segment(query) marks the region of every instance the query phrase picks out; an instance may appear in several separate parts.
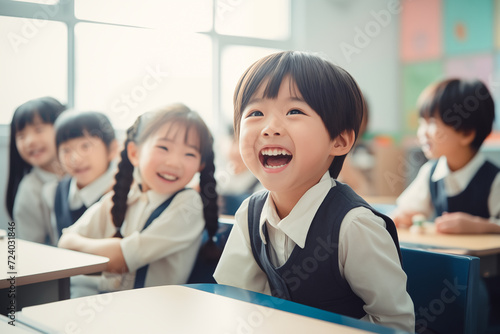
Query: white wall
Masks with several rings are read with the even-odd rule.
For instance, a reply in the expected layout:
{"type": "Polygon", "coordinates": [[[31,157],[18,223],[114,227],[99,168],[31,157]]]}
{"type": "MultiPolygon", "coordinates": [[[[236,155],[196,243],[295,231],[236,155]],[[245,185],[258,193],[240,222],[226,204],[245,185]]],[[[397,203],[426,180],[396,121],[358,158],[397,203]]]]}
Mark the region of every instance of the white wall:
{"type": "Polygon", "coordinates": [[[399,0],[295,0],[294,15],[298,20],[292,22],[296,49],[323,53],[331,61],[347,70],[355,79],[365,93],[370,107],[370,118],[369,131],[378,133],[399,132],[401,121],[399,103],[400,90],[399,85],[399,55],[398,51],[399,27],[399,14],[395,13],[399,8],[399,0]],[[304,18],[302,23],[299,18],[304,18]]]}

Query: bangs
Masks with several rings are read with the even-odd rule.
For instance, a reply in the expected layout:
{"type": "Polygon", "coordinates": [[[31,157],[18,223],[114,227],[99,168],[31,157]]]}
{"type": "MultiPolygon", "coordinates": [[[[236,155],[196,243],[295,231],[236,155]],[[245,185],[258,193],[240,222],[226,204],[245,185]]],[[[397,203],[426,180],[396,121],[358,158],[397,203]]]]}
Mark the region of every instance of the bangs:
{"type": "Polygon", "coordinates": [[[290,80],[290,94],[304,101],[320,116],[329,132],[331,138],[338,136],[344,129],[353,129],[357,137],[365,107],[364,99],[360,90],[353,78],[344,70],[318,56],[306,52],[286,51],[269,55],[251,65],[241,77],[236,87],[233,99],[234,105],[234,123],[235,135],[239,136],[239,127],[243,111],[262,85],[266,85],[260,98],[276,99],[278,95],[280,87],[284,80],[290,80]]]}
{"type": "Polygon", "coordinates": [[[180,134],[184,131],[184,144],[196,148],[201,153],[201,140],[199,139],[199,135],[200,131],[195,128],[195,124],[191,123],[185,119],[179,119],[171,121],[171,125],[168,129],[164,137],[170,140],[174,139],[180,134]]]}
{"type": "Polygon", "coordinates": [[[192,111],[184,105],[180,104],[175,104],[157,112],[147,113],[142,116],[141,124],[139,127],[139,134],[138,143],[142,142],[151,135],[160,129],[161,126],[168,123],[172,124],[164,136],[172,138],[177,136],[180,131],[185,131],[184,136],[184,143],[190,146],[194,146],[201,154],[202,163],[205,162],[211,151],[213,140],[208,129],[203,120],[197,113],[192,111]],[[195,146],[189,142],[191,132],[197,137],[198,141],[195,146]]]}
{"type": "Polygon", "coordinates": [[[18,107],[15,111],[13,116],[11,128],[12,128],[16,131],[21,131],[28,125],[33,125],[40,121],[47,124],[53,124],[57,118],[65,108],[60,102],[50,97],[44,97],[42,98],[34,99],[26,102],[18,107]]]}
{"type": "Polygon", "coordinates": [[[21,131],[28,125],[33,125],[39,122],[46,123],[50,123],[44,119],[39,114],[38,110],[29,108],[23,108],[17,110],[13,117],[12,121],[16,131],[21,131]]]}
{"type": "Polygon", "coordinates": [[[81,111],[72,110],[71,111],[67,111],[59,117],[55,123],[56,137],[56,147],[69,140],[88,136],[99,138],[108,147],[115,138],[115,132],[107,116],[99,112],[89,111],[79,112],[81,111]]]}
{"type": "Polygon", "coordinates": [[[435,84],[430,86],[423,90],[419,97],[417,101],[417,106],[419,113],[419,117],[424,118],[429,118],[434,117],[439,108],[439,104],[440,98],[442,94],[442,90],[438,84],[435,84]]]}

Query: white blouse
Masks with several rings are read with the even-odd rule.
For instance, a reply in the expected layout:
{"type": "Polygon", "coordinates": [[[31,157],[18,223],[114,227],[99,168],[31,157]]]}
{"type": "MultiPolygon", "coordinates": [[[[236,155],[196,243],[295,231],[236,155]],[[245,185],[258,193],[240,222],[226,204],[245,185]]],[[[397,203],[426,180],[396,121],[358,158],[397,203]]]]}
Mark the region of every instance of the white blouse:
{"type": "MultiPolygon", "coordinates": [[[[188,189],[178,193],[168,207],[146,229],[142,229],[152,212],[171,195],[159,195],[153,191],[141,192],[137,185],[133,185],[128,197],[128,206],[124,222],[120,230],[123,237],[121,241],[121,247],[129,272],[122,274],[103,273],[99,285],[99,291],[112,291],[129,289],[133,288],[136,270],[149,263],[145,287],[169,284],[185,284],[195,262],[201,242],[203,229],[205,225],[202,202],[199,194],[194,189],[188,189]]],[[[113,203],[111,199],[113,193],[108,193],[98,202],[89,208],[76,223],[63,231],[63,233],[77,233],[88,238],[108,238],[113,237],[116,231],[110,213],[113,203]]]]}
{"type": "MultiPolygon", "coordinates": [[[[404,192],[398,197],[397,202],[398,210],[421,212],[429,218],[434,217],[434,207],[432,203],[429,185],[430,177],[434,182],[444,178],[444,185],[446,193],[450,196],[454,196],[464,191],[485,161],[485,156],[479,153],[465,166],[455,172],[450,171],[447,164],[446,157],[439,158],[436,168],[432,176],[430,175],[432,166],[435,161],[429,161],[421,167],[417,176],[404,192]]],[[[500,172],[495,178],[491,187],[488,199],[488,206],[490,214],[490,221],[500,225],[500,172]]]]}
{"type": "Polygon", "coordinates": [[[58,183],[58,176],[54,174],[37,167],[33,167],[30,173],[23,177],[19,185],[14,203],[13,214],[13,218],[16,223],[17,235],[20,239],[28,240],[33,242],[42,243],[46,243],[47,240],[50,245],[55,245],[56,241],[51,224],[50,211],[52,210],[46,204],[44,200],[43,191],[44,186],[49,183],[58,183]]]}

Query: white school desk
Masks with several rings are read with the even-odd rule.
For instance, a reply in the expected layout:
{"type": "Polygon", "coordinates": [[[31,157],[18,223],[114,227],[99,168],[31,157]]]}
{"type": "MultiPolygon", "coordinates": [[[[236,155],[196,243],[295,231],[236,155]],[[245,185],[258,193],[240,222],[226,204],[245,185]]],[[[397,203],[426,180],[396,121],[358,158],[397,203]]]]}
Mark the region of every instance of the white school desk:
{"type": "Polygon", "coordinates": [[[10,325],[9,322],[12,321],[12,320],[3,315],[0,315],[0,333],[5,334],[26,334],[41,333],[41,332],[32,328],[26,326],[18,322],[17,320],[13,322],[15,326],[10,325]]]}
{"type": "Polygon", "coordinates": [[[0,241],[0,314],[7,314],[4,306],[9,304],[8,292],[11,286],[10,277],[15,276],[16,304],[19,311],[23,306],[34,305],[40,303],[61,300],[69,298],[70,292],[69,277],[82,274],[89,274],[104,271],[107,265],[109,258],[69,250],[17,239],[15,250],[14,269],[8,268],[8,243],[7,239],[3,237],[0,241]]]}
{"type": "MultiPolygon", "coordinates": [[[[19,321],[50,333],[162,333],[212,333],[216,334],[235,333],[330,333],[344,333],[348,334],[369,333],[369,331],[325,321],[227,297],[185,286],[171,285],[130,290],[73,299],[23,308],[19,315],[19,321]]],[[[404,333],[384,327],[370,324],[381,333],[404,333]]],[[[355,320],[359,323],[366,323],[360,320],[355,320]]]]}

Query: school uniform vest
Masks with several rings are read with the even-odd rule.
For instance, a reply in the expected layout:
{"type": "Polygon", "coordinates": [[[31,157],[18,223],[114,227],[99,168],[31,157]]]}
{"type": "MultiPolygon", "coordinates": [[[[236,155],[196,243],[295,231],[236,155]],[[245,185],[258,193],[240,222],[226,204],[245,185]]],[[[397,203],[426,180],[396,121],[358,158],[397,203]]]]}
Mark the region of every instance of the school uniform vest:
{"type": "Polygon", "coordinates": [[[488,161],[484,162],[465,189],[460,193],[454,196],[448,196],[445,190],[444,179],[441,179],[436,182],[432,181],[432,176],[436,168],[438,162],[436,161],[431,168],[430,179],[430,192],[433,205],[435,209],[436,217],[440,216],[445,212],[464,212],[475,216],[479,216],[485,218],[489,218],[490,214],[488,206],[488,200],[493,182],[500,170],[497,166],[488,161]]]}
{"type": "Polygon", "coordinates": [[[68,197],[69,197],[69,192],[71,180],[71,177],[66,177],[61,180],[58,184],[56,190],[54,206],[54,211],[57,225],[58,237],[62,236],[62,230],[70,226],[76,222],[83,214],[87,209],[85,205],[75,210],[70,209],[68,197]]]}
{"type": "MultiPolygon", "coordinates": [[[[385,221],[387,230],[391,236],[397,249],[401,262],[401,256],[396,228],[391,219],[373,209],[347,185],[337,182],[336,186],[331,188],[315,215],[309,229],[304,249],[296,245],[286,263],[277,268],[271,263],[269,253],[269,246],[263,243],[259,233],[259,221],[263,206],[268,194],[267,192],[259,192],[250,198],[248,209],[248,221],[251,247],[255,260],[267,276],[273,296],[289,300],[328,311],[356,318],[361,318],[366,314],[363,309],[364,301],[353,292],[348,283],[341,275],[338,266],[338,247],[340,226],[346,214],[353,208],[362,206],[367,208],[385,221]]],[[[268,241],[267,225],[263,224],[263,231],[268,241]]]]}
{"type": "MultiPolygon", "coordinates": [[[[141,230],[141,232],[151,225],[155,219],[159,217],[163,212],[171,203],[177,194],[185,190],[185,188],[179,190],[158,206],[151,214],[148,218],[141,230]]],[[[147,264],[137,270],[133,288],[135,289],[144,287],[149,266],[149,264],[147,264]]]]}

